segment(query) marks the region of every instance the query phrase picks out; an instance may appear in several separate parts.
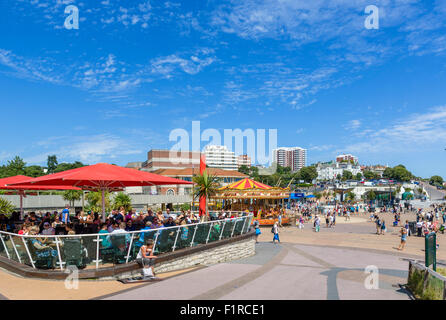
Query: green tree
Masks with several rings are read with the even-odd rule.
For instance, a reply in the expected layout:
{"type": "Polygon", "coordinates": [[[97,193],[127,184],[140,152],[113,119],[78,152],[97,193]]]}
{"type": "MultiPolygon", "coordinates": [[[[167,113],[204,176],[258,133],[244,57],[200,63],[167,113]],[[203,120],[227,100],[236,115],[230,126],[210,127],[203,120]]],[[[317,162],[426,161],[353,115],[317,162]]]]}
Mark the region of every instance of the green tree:
{"type": "Polygon", "coordinates": [[[342,175],[341,174],[337,174],[336,179],[337,180],[341,180],[342,179],[342,175]]]}
{"type": "Polygon", "coordinates": [[[342,176],[342,180],[344,181],[353,179],[353,175],[351,171],[345,170],[343,170],[342,176]]]}
{"type": "Polygon", "coordinates": [[[313,194],[317,200],[320,200],[322,196],[323,195],[319,192],[316,192],[313,194]]]}
{"type": "Polygon", "coordinates": [[[194,188],[194,193],[195,197],[199,199],[203,196],[206,200],[206,216],[210,215],[209,214],[208,207],[208,202],[209,198],[210,198],[216,194],[218,188],[220,187],[219,180],[216,176],[208,174],[206,169],[202,175],[196,175],[193,179],[194,183],[196,184],[194,188]]]}
{"type": "Polygon", "coordinates": [[[55,173],[56,167],[57,169],[58,163],[57,156],[55,155],[49,155],[47,159],[47,164],[48,174],[50,174],[55,173]]]}
{"type": "Polygon", "coordinates": [[[83,191],[79,190],[68,190],[64,192],[63,193],[63,198],[65,201],[69,201],[70,206],[73,207],[75,206],[75,201],[81,200],[83,191]]]}
{"type": "Polygon", "coordinates": [[[299,171],[299,175],[301,179],[308,183],[310,183],[319,176],[318,175],[316,168],[313,166],[307,166],[309,167],[304,167],[299,171]]]}
{"type": "Polygon", "coordinates": [[[62,163],[58,164],[56,168],[54,169],[54,173],[62,172],[65,171],[79,168],[85,166],[83,163],[77,161],[73,163],[62,163]]]}
{"type": "Polygon", "coordinates": [[[370,200],[374,200],[376,199],[376,195],[374,191],[373,190],[367,193],[367,199],[370,200]]]}
{"type": "MultiPolygon", "coordinates": [[[[101,213],[102,211],[102,192],[89,192],[86,197],[88,204],[86,207],[87,210],[91,210],[92,212],[101,213]]],[[[111,208],[110,192],[105,192],[105,206],[106,212],[109,212],[111,208]]]]}
{"type": "Polygon", "coordinates": [[[346,199],[350,201],[354,201],[356,197],[356,195],[353,191],[349,191],[346,196],[346,199]]]}
{"type": "Polygon", "coordinates": [[[238,170],[239,172],[244,174],[246,175],[250,175],[250,168],[248,166],[244,165],[240,166],[238,170]]]}
{"type": "Polygon", "coordinates": [[[443,185],[443,181],[444,182],[442,177],[437,175],[435,175],[430,178],[429,183],[432,185],[443,185]]]}
{"type": "Polygon", "coordinates": [[[25,172],[26,164],[23,160],[23,159],[18,156],[17,155],[14,159],[7,162],[6,171],[6,176],[9,177],[19,175],[25,175],[25,172]]]}
{"type": "Polygon", "coordinates": [[[113,202],[113,209],[118,210],[123,206],[127,213],[128,211],[132,210],[132,205],[130,196],[122,192],[120,192],[115,198],[113,202]]]}
{"type": "Polygon", "coordinates": [[[410,181],[413,177],[412,173],[405,168],[405,166],[401,165],[399,165],[393,168],[393,172],[394,176],[392,178],[399,181],[403,181],[405,182],[410,181]]]}
{"type": "Polygon", "coordinates": [[[359,180],[357,181],[362,180],[363,175],[359,172],[356,174],[356,180],[359,180]]]}
{"type": "Polygon", "coordinates": [[[388,167],[388,168],[385,169],[383,173],[383,178],[389,179],[393,179],[394,175],[393,168],[388,167]]]}
{"type": "Polygon", "coordinates": [[[364,178],[367,180],[370,180],[375,179],[375,175],[376,176],[374,172],[367,170],[368,171],[364,171],[363,176],[364,174],[364,178]]]}
{"type": "Polygon", "coordinates": [[[25,175],[28,176],[35,178],[38,177],[45,175],[44,169],[40,166],[35,165],[31,166],[25,167],[25,175]]]}
{"type": "Polygon", "coordinates": [[[15,208],[13,204],[7,200],[3,198],[0,198],[0,214],[9,214],[13,212],[15,208]]]}

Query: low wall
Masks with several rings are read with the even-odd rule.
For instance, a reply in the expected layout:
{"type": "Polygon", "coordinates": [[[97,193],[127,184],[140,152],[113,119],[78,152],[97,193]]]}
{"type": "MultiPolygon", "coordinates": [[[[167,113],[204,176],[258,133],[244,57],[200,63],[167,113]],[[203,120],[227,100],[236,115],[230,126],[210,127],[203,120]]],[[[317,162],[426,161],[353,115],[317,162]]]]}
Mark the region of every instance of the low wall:
{"type": "MultiPolygon", "coordinates": [[[[155,268],[155,273],[161,273],[186,269],[199,266],[206,266],[235,260],[255,255],[255,231],[238,236],[192,247],[161,255],[156,259],[155,268]]],[[[97,269],[89,269],[79,270],[79,279],[116,280],[141,275],[141,267],[135,262],[130,262],[132,263],[97,269]]],[[[39,270],[19,263],[0,256],[0,267],[20,276],[30,278],[61,280],[65,280],[68,274],[63,271],[57,270],[39,270]]]]}
{"type": "Polygon", "coordinates": [[[255,241],[252,237],[238,242],[231,243],[212,249],[202,251],[183,257],[163,262],[155,266],[155,273],[161,273],[185,269],[200,265],[205,266],[237,260],[255,255],[255,241]]]}

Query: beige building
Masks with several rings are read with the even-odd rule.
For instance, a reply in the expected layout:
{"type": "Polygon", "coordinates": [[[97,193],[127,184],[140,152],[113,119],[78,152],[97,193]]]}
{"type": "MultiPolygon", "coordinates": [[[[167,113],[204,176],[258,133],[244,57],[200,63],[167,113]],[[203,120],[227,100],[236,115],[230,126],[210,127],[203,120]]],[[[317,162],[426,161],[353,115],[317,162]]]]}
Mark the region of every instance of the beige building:
{"type": "Polygon", "coordinates": [[[251,167],[252,165],[251,158],[247,155],[239,155],[237,158],[237,164],[238,168],[239,168],[244,165],[248,167],[251,167]]]}

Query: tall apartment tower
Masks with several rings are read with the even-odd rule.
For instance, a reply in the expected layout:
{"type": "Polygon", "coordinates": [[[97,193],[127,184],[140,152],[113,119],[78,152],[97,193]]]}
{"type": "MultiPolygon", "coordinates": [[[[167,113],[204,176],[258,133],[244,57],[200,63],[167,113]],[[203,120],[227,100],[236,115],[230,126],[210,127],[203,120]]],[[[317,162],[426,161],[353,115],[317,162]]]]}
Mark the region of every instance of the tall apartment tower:
{"type": "Polygon", "coordinates": [[[283,167],[290,167],[293,172],[295,172],[306,166],[307,156],[307,150],[299,147],[285,148],[278,148],[273,151],[273,161],[279,165],[283,167]]]}

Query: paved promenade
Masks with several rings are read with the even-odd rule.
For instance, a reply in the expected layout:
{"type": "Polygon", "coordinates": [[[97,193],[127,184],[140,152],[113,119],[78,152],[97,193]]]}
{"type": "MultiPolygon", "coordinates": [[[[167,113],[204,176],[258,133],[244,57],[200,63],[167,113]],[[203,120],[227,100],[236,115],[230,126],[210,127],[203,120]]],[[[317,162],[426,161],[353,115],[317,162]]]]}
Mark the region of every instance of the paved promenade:
{"type": "Polygon", "coordinates": [[[290,300],[301,300],[318,299],[325,300],[354,299],[390,299],[394,300],[409,299],[409,295],[398,286],[406,282],[408,263],[393,255],[373,253],[365,251],[293,244],[289,243],[280,245],[269,243],[259,243],[257,247],[257,256],[232,262],[212,266],[182,275],[163,281],[102,298],[109,300],[228,300],[255,300],[260,299],[275,300],[279,299],[290,300]],[[366,290],[364,283],[367,275],[364,270],[368,265],[373,265],[379,268],[379,290],[366,290]]]}
{"type": "MultiPolygon", "coordinates": [[[[386,235],[376,235],[374,222],[369,222],[365,214],[347,221],[338,217],[336,227],[332,228],[321,227],[320,233],[313,232],[311,224],[306,224],[303,230],[292,227],[280,228],[281,244],[273,244],[270,228],[263,228],[256,256],[232,262],[159,275],[165,281],[145,284],[124,285],[116,281],[80,281],[78,290],[67,290],[61,281],[32,280],[20,278],[0,270],[0,298],[15,299],[51,299],[58,300],[79,299],[178,300],[212,300],[227,299],[231,300],[282,299],[297,300],[320,299],[410,299],[409,295],[399,286],[407,280],[408,263],[404,258],[414,258],[422,260],[424,256],[424,238],[408,237],[407,249],[403,252],[396,250],[399,241],[398,228],[388,227],[389,231],[386,235]],[[367,266],[376,266],[379,271],[379,290],[366,290],[364,283],[368,275],[364,271],[367,266]]],[[[445,236],[439,235],[440,248],[438,252],[438,259],[446,260],[445,250],[446,246],[445,236]]],[[[392,214],[381,214],[391,226],[392,214]]],[[[410,215],[403,215],[402,219],[414,220],[410,215]]]]}

